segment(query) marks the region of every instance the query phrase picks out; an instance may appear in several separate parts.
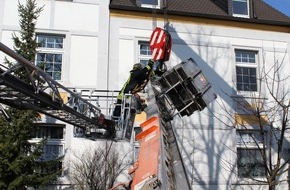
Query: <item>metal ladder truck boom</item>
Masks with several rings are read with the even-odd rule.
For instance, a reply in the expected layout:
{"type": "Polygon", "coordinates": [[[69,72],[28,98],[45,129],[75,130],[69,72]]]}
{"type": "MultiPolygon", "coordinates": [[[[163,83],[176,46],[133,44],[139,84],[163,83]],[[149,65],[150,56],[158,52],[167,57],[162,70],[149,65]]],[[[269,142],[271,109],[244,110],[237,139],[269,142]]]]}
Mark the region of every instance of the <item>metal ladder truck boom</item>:
{"type": "MultiPolygon", "coordinates": [[[[96,138],[113,139],[115,132],[115,127],[114,122],[106,117],[99,108],[80,96],[72,90],[65,87],[57,82],[41,69],[11,49],[0,42],[0,51],[11,60],[12,58],[15,62],[10,68],[4,63],[0,63],[0,103],[3,104],[20,109],[26,109],[35,110],[39,112],[65,122],[78,127],[84,130],[88,138],[96,138]],[[26,72],[27,79],[23,80],[14,74],[18,69],[24,69],[26,72]]],[[[4,108],[0,106],[2,114],[9,120],[9,115],[7,115],[4,108]]]]}

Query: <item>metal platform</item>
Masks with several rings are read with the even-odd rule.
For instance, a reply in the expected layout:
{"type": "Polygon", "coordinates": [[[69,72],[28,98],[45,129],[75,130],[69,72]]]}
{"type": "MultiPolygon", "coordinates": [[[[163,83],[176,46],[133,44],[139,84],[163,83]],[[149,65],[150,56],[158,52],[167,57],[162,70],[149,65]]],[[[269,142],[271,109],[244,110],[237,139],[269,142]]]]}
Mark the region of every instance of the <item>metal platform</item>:
{"type": "MultiPolygon", "coordinates": [[[[201,70],[193,59],[191,58],[186,61],[181,62],[163,74],[160,79],[155,82],[155,86],[159,87],[160,91],[156,90],[157,95],[157,102],[160,102],[162,108],[168,104],[172,109],[175,108],[177,109],[179,115],[184,116],[190,116],[194,112],[198,110],[201,111],[210,104],[217,96],[213,91],[211,85],[203,74],[201,70]]],[[[163,114],[166,120],[171,119],[169,113],[166,113],[165,109],[163,114]]]]}

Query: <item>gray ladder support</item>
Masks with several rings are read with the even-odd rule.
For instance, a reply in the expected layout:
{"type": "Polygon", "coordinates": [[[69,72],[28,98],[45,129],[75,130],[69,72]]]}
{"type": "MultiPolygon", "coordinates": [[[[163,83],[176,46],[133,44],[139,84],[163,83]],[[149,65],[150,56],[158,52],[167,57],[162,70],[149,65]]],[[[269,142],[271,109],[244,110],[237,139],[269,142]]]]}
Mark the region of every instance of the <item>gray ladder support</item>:
{"type": "Polygon", "coordinates": [[[159,172],[158,177],[162,184],[157,188],[160,190],[192,190],[187,176],[186,171],[180,152],[178,144],[173,127],[170,121],[166,121],[161,117],[163,108],[158,105],[156,99],[155,100],[156,95],[150,81],[147,86],[148,95],[147,99],[148,103],[148,106],[145,110],[148,119],[154,115],[159,117],[160,121],[161,133],[160,137],[161,145],[161,150],[159,164],[159,172]]]}

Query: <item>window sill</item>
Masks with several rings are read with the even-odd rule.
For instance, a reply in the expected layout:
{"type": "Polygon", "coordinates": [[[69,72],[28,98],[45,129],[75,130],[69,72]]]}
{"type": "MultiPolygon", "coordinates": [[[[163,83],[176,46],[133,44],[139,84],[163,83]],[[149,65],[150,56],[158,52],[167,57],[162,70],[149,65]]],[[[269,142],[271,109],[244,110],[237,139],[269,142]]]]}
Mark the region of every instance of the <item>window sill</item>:
{"type": "Polygon", "coordinates": [[[265,182],[261,182],[262,180],[266,180],[266,177],[249,178],[242,178],[238,177],[237,181],[234,183],[232,184],[235,185],[251,185],[249,184],[254,185],[267,185],[267,183],[265,182]]]}
{"type": "Polygon", "coordinates": [[[145,4],[141,4],[141,7],[144,8],[158,9],[161,9],[160,5],[155,5],[145,4]]]}
{"type": "Polygon", "coordinates": [[[250,16],[248,15],[236,14],[231,15],[234,17],[243,18],[250,18],[250,16]]]}
{"type": "Polygon", "coordinates": [[[240,92],[236,92],[236,95],[230,96],[234,99],[268,99],[265,97],[261,97],[259,93],[257,92],[250,92],[242,91],[240,92]]]}

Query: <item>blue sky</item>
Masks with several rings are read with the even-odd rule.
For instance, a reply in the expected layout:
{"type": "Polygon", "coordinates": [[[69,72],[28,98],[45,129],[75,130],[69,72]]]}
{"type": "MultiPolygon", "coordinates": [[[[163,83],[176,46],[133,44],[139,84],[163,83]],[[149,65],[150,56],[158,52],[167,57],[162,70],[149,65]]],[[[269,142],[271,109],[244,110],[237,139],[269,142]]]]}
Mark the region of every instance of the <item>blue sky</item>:
{"type": "Polygon", "coordinates": [[[290,0],[265,0],[263,1],[267,3],[276,9],[290,17],[290,0]]]}

